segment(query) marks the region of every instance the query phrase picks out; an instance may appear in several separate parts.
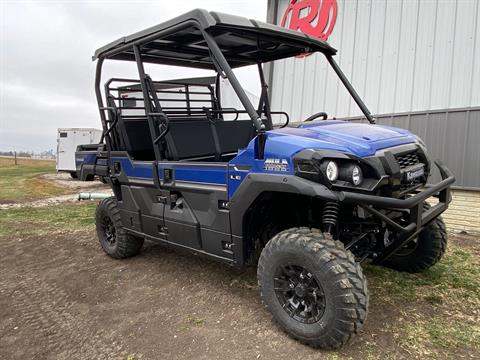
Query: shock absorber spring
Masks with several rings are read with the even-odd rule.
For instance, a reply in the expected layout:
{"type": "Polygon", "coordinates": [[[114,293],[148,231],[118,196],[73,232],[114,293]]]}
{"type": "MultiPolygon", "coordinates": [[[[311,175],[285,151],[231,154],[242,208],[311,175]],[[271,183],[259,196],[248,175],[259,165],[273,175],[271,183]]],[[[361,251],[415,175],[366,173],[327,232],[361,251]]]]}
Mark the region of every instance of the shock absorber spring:
{"type": "Polygon", "coordinates": [[[322,222],[324,229],[325,232],[330,232],[333,236],[333,232],[336,226],[338,218],[339,208],[340,206],[338,202],[326,202],[323,209],[322,222]]]}

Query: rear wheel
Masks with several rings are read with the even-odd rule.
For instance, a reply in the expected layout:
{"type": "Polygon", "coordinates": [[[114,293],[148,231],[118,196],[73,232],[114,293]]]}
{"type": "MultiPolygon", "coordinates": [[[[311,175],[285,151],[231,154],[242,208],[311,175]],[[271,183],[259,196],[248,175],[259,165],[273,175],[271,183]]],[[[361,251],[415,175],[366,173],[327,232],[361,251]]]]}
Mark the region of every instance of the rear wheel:
{"type": "Polygon", "coordinates": [[[116,199],[112,196],[101,201],[98,206],[96,212],[96,228],[98,237],[103,250],[110,256],[117,259],[130,257],[139,253],[142,247],[144,240],[143,238],[136,237],[126,232],[122,225],[121,218],[116,199]]]}
{"type": "Polygon", "coordinates": [[[73,179],[78,179],[78,175],[77,172],[70,172],[70,177],[73,179]]]}
{"type": "Polygon", "coordinates": [[[361,329],[366,318],[368,306],[368,293],[366,280],[359,265],[350,252],[345,250],[341,242],[332,240],[329,235],[325,236],[317,230],[305,228],[293,228],[281,232],[273,237],[267,244],[263,250],[258,263],[258,279],[262,300],[276,322],[292,337],[311,346],[328,349],[339,348],[361,329]]]}
{"type": "MultiPolygon", "coordinates": [[[[414,273],[421,272],[436,264],[442,257],[446,250],[447,244],[447,234],[446,227],[441,217],[437,217],[421,232],[417,238],[408,243],[396,253],[382,263],[383,266],[391,268],[395,270],[414,273]]],[[[429,203],[424,203],[423,207],[426,210],[430,208],[429,203]]]]}

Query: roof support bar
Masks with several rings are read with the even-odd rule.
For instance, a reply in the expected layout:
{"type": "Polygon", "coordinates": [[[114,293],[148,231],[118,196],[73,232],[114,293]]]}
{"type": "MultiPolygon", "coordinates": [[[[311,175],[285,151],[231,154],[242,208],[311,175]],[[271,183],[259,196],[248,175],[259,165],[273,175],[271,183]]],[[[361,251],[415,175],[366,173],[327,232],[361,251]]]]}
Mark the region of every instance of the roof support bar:
{"type": "Polygon", "coordinates": [[[211,52],[223,72],[224,72],[235,91],[238,97],[248,114],[251,118],[258,132],[265,130],[265,126],[260,119],[254,107],[248,98],[243,88],[236,77],[232,69],[224,56],[215,40],[211,36],[210,34],[202,30],[202,33],[211,51],[211,52]]]}
{"type": "MultiPolygon", "coordinates": [[[[102,141],[108,129],[107,125],[106,118],[103,108],[104,108],[102,97],[100,84],[101,82],[101,75],[103,62],[103,58],[99,58],[97,62],[95,78],[95,91],[97,102],[98,107],[100,112],[100,116],[103,130],[102,141]]],[[[107,149],[111,147],[109,139],[105,138],[107,149]]]]}
{"type": "MultiPolygon", "coordinates": [[[[103,130],[102,137],[99,143],[102,143],[104,139],[105,141],[107,152],[107,163],[109,170],[111,165],[110,161],[111,157],[110,154],[112,150],[111,136],[109,135],[110,130],[107,123],[107,119],[105,115],[105,111],[109,108],[105,108],[103,103],[101,89],[100,85],[101,81],[102,67],[104,59],[100,57],[97,62],[95,80],[95,92],[97,100],[97,104],[99,109],[102,126],[103,130]]],[[[110,124],[111,127],[113,124],[110,124]]]]}
{"type": "Polygon", "coordinates": [[[270,104],[268,94],[268,86],[265,80],[262,64],[258,62],[258,66],[259,76],[262,88],[257,113],[261,116],[263,112],[265,114],[267,126],[269,130],[273,129],[273,125],[270,108],[270,104]]]}
{"type": "Polygon", "coordinates": [[[154,143],[157,136],[157,130],[155,127],[155,119],[151,115],[153,112],[153,110],[157,111],[160,109],[152,109],[152,103],[147,84],[148,79],[146,74],[144,68],[140,53],[139,46],[134,44],[133,48],[139,74],[141,85],[144,101],[145,111],[148,121],[149,128],[151,136],[151,140],[154,148],[155,157],[157,161],[161,160],[161,155],[159,149],[159,145],[154,143]]]}
{"type": "Polygon", "coordinates": [[[328,61],[344,85],[367,119],[371,124],[375,124],[375,121],[372,116],[369,110],[358,94],[353,87],[339,66],[336,62],[331,55],[325,55],[328,61]]]}

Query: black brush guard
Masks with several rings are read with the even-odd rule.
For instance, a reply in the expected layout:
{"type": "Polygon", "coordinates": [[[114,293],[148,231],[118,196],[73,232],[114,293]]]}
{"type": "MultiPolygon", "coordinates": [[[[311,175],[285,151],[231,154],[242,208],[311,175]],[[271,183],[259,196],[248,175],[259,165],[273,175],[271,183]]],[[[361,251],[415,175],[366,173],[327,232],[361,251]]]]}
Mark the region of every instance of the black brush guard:
{"type": "Polygon", "coordinates": [[[339,194],[340,201],[356,204],[374,216],[385,222],[397,231],[399,235],[391,244],[387,246],[383,252],[373,259],[374,264],[382,263],[411,240],[415,238],[430,222],[446,210],[451,200],[450,189],[450,185],[454,183],[455,178],[448,168],[437,160],[435,163],[439,169],[442,179],[439,183],[431,186],[406,199],[400,199],[371,195],[349,192],[343,192],[339,194]],[[400,210],[408,209],[410,212],[408,225],[402,226],[381,212],[379,209],[400,210]],[[439,202],[427,210],[423,210],[423,204],[426,199],[433,196],[438,197],[439,202]]]}

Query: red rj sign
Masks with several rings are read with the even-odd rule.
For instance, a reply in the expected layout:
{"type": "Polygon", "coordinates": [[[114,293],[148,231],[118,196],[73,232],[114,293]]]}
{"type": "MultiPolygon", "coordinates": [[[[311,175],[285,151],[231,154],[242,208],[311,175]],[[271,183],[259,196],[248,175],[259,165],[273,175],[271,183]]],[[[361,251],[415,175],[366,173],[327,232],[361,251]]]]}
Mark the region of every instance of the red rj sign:
{"type": "Polygon", "coordinates": [[[298,30],[310,36],[318,38],[323,41],[326,41],[331,33],[335,24],[337,13],[337,5],[336,0],[291,0],[284,14],[281,22],[281,26],[294,30],[298,30]]]}

